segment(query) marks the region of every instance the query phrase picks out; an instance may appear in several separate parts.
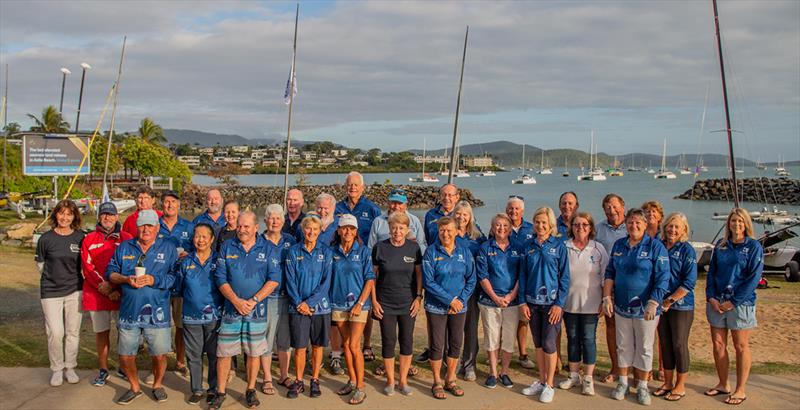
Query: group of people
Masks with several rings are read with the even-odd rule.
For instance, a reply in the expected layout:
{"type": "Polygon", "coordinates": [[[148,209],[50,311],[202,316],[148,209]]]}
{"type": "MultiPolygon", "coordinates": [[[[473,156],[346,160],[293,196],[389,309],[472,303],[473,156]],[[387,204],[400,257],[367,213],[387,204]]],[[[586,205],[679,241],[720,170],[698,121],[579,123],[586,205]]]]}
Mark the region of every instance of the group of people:
{"type": "MultiPolygon", "coordinates": [[[[505,211],[492,217],[487,236],[477,224],[470,204],[462,200],[455,184],[441,186],[438,205],[427,212],[422,222],[407,210],[409,198],[403,189],[392,189],[385,212],[364,196],[364,177],[353,171],[346,178],[346,198],[339,200],[323,192],[307,214],[302,191],[289,190],[285,205],[268,204],[264,217],[265,231],[260,234],[258,216],[212,188],[206,195],[207,210],[190,222],[180,217],[180,195],[170,190],[161,194],[161,212],[154,209],[156,194],[145,186],[136,192],[137,209],[121,225],[113,202],[99,205],[97,229],[84,236],[77,206],[67,199],[58,203],[49,219],[53,229],[40,237],[35,254],[41,274],[41,295],[52,375],[50,384],[75,383],[81,310],[89,311],[96,339],[100,371],[91,384],[102,387],[109,376],[109,332],[114,321],[118,330],[119,376],[127,379],[131,388],[115,401],[124,405],[143,395],[135,356],[145,344],[154,362],[149,380],[155,401],[168,400],[162,384],[169,353],[173,351],[172,326],[178,370],[190,378],[191,404],[206,400],[212,409],[222,407],[238,356],[243,356],[247,383],[246,406],[258,407],[257,377],[263,371],[262,394],[276,395],[275,383],[288,389],[288,398],[321,396],[319,377],[328,345],[330,372],[347,375],[348,381],[335,392],[355,405],[365,402],[364,362],[375,359],[370,340],[374,320],[380,323],[382,363],[375,372],[386,377],[383,394],[413,394],[407,378],[419,372],[413,364],[415,321],[425,311],[429,345],[415,360],[428,361],[433,372],[432,395],[438,399],[465,395],[456,378],[475,381],[480,322],[489,366],[486,388],[513,387],[508,368],[517,347],[522,367],[534,368],[526,353],[526,334],[533,336],[537,373],[522,393],[546,403],[554,399],[563,325],[567,343],[568,377],[556,385],[563,390],[579,386],[583,395],[594,395],[594,369],[597,356],[596,331],[600,317],[605,319],[607,346],[613,368],[602,381],[618,381],[610,396],[622,401],[633,383],[639,404],[651,403],[649,387],[656,343],[664,383],[651,395],[675,402],[685,396],[690,359],[688,340],[694,314],[697,264],[686,216],[676,212],[665,217],[661,204],[652,201],[626,211],[623,198],[610,193],[601,201],[606,220],[597,222],[590,213],[581,211],[576,193],[566,192],[559,197],[558,212],[543,206],[526,222],[524,197],[509,196],[505,211]],[[279,382],[274,383],[270,368],[274,355],[279,363],[279,382]],[[203,355],[208,359],[207,388],[203,388],[203,355]],[[399,372],[395,372],[395,349],[399,343],[399,372]],[[310,379],[304,382],[310,348],[310,379]],[[288,375],[293,358],[294,378],[288,375]]],[[[706,395],[727,394],[727,404],[743,403],[750,364],[748,332],[755,327],[755,291],[763,266],[763,253],[746,210],[734,209],[727,218],[724,237],[716,246],[710,263],[706,289],[706,306],[719,382],[706,395]],[[727,334],[730,329],[736,354],[737,382],[733,391],[728,380],[727,334]]]]}

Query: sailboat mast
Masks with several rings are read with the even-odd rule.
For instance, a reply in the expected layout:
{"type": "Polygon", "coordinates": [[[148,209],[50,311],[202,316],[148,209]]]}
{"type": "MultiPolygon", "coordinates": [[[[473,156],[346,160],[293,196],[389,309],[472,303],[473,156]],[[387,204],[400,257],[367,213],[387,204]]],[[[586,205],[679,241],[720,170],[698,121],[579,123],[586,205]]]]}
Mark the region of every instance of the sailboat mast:
{"type": "Polygon", "coordinates": [[[297,37],[299,14],[299,2],[296,6],[296,14],[293,44],[293,53],[288,92],[289,103],[287,131],[286,150],[286,159],[284,181],[284,191],[283,202],[285,205],[288,194],[288,181],[290,162],[290,156],[291,146],[290,139],[292,118],[293,100],[294,95],[295,81],[297,37]]]}
{"type": "Polygon", "coordinates": [[[726,127],[728,142],[730,165],[730,171],[732,183],[732,190],[735,208],[740,208],[736,176],[735,157],[734,157],[732,137],[732,129],[731,125],[727,91],[724,63],[718,12],[716,0],[712,0],[715,25],[715,29],[720,67],[726,122],[726,127]]]}
{"type": "Polygon", "coordinates": [[[426,156],[426,139],[424,139],[423,142],[423,147],[422,166],[422,173],[423,183],[424,181],[425,174],[426,156]]]}
{"type": "Polygon", "coordinates": [[[664,137],[662,152],[662,156],[661,167],[660,172],[664,172],[666,169],[666,145],[667,141],[664,137]]]}
{"type": "Polygon", "coordinates": [[[469,26],[467,26],[466,29],[462,59],[461,69],[458,92],[454,126],[452,142],[452,149],[450,161],[450,166],[448,176],[448,184],[452,184],[454,175],[455,168],[457,164],[458,156],[456,155],[457,139],[457,133],[459,114],[463,80],[465,62],[468,38],[469,26]]]}
{"type": "Polygon", "coordinates": [[[116,112],[121,77],[125,51],[127,36],[124,36],[117,77],[114,86],[114,99],[112,113],[110,123],[109,136],[108,136],[106,157],[103,178],[103,187],[104,193],[106,195],[108,170],[111,152],[111,147],[113,143],[113,137],[115,124],[116,112]]]}

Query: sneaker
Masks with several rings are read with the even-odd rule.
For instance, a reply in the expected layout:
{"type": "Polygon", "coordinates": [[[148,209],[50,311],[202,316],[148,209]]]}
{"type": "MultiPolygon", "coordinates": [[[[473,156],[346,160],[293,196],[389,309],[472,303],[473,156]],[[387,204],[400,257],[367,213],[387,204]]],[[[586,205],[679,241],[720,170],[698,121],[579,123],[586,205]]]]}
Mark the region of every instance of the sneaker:
{"type": "Polygon", "coordinates": [[[98,374],[96,378],[90,382],[92,385],[97,387],[101,387],[105,385],[106,381],[109,377],[110,376],[109,372],[105,369],[100,369],[98,374]]]}
{"type": "Polygon", "coordinates": [[[117,401],[116,403],[120,405],[125,405],[129,404],[134,400],[138,398],[143,395],[142,391],[135,392],[131,390],[129,390],[121,396],[117,401]]]}
{"type": "Polygon", "coordinates": [[[80,377],[77,374],[74,369],[66,369],[65,374],[66,379],[68,383],[72,384],[76,384],[80,381],[80,377]]]}
{"type": "Polygon", "coordinates": [[[583,395],[594,396],[595,394],[593,379],[589,378],[584,378],[584,379],[582,383],[582,393],[583,395]]]}
{"type": "Polygon", "coordinates": [[[154,388],[152,392],[154,397],[156,401],[160,403],[162,402],[166,402],[168,398],[167,394],[164,388],[162,387],[158,387],[160,388],[154,388]]]}
{"type": "Polygon", "coordinates": [[[527,355],[525,355],[520,357],[519,362],[520,366],[525,369],[533,369],[536,365],[531,361],[527,355]]]}
{"type": "Polygon", "coordinates": [[[383,391],[386,396],[393,396],[395,392],[395,388],[394,384],[390,384],[392,385],[388,385],[384,386],[383,391]]]}
{"type": "Polygon", "coordinates": [[[253,408],[257,407],[261,404],[259,400],[255,389],[247,389],[246,392],[246,403],[248,408],[253,408]]]}
{"type": "Polygon", "coordinates": [[[115,375],[119,378],[125,381],[129,381],[127,377],[121,368],[117,368],[115,375]]]}
{"type": "Polygon", "coordinates": [[[611,396],[613,399],[623,401],[628,391],[628,385],[624,384],[618,383],[614,390],[612,391],[611,396]]]}
{"type": "Polygon", "coordinates": [[[415,355],[414,361],[417,363],[424,363],[428,362],[430,358],[429,355],[429,349],[425,349],[423,352],[416,356],[415,355]]]}
{"type": "Polygon", "coordinates": [[[304,392],[304,383],[300,380],[296,380],[288,391],[287,394],[287,398],[297,398],[300,394],[304,392]]]}
{"type": "Polygon", "coordinates": [[[341,358],[339,357],[333,357],[330,361],[330,370],[333,375],[342,375],[345,373],[345,369],[342,366],[341,358]]]}
{"type": "Polygon", "coordinates": [[[512,388],[514,384],[510,377],[506,374],[502,374],[499,379],[502,386],[506,388],[512,388]]]}
{"type": "Polygon", "coordinates": [[[532,396],[541,394],[545,386],[544,384],[539,381],[535,381],[535,382],[530,385],[530,386],[525,388],[522,390],[522,394],[526,396],[532,396]]]}
{"type": "Polygon", "coordinates": [[[216,393],[213,398],[213,399],[209,405],[209,408],[214,410],[219,409],[222,407],[223,402],[224,402],[226,397],[226,393],[216,393]]]}
{"type": "Polygon", "coordinates": [[[403,395],[405,396],[409,396],[413,394],[413,390],[409,387],[411,386],[405,385],[406,386],[399,385],[397,390],[403,395]]]}
{"type": "Polygon", "coordinates": [[[64,374],[62,370],[57,371],[53,372],[50,381],[50,385],[54,387],[60,386],[63,384],[64,374]]]}
{"type": "Polygon", "coordinates": [[[464,380],[467,381],[475,381],[477,377],[476,378],[476,373],[474,369],[468,369],[464,371],[464,380]]]}
{"type": "Polygon", "coordinates": [[[636,394],[637,396],[637,401],[639,404],[648,406],[651,405],[651,396],[649,391],[647,387],[639,387],[636,394]]]}
{"type": "Polygon", "coordinates": [[[203,392],[193,392],[189,399],[188,398],[188,403],[193,404],[197,404],[201,402],[205,396],[203,392]]]}
{"type": "Polygon", "coordinates": [[[320,387],[319,383],[319,379],[311,379],[310,384],[310,397],[320,397],[322,393],[320,387]]]}
{"type": "Polygon", "coordinates": [[[484,384],[484,386],[488,388],[493,389],[496,387],[497,383],[497,378],[493,375],[489,375],[486,380],[484,384]]]}
{"type": "Polygon", "coordinates": [[[559,383],[559,388],[561,389],[568,390],[573,387],[579,384],[580,384],[580,378],[578,377],[571,376],[564,380],[559,383]]]}
{"type": "Polygon", "coordinates": [[[148,374],[148,376],[144,379],[144,383],[152,386],[154,383],[154,375],[152,372],[148,374]]]}
{"type": "Polygon", "coordinates": [[[555,392],[554,388],[548,385],[546,385],[543,389],[539,397],[539,401],[543,403],[549,403],[553,401],[554,394],[555,392]]]}
{"type": "Polygon", "coordinates": [[[216,391],[210,390],[209,389],[206,393],[206,403],[210,405],[214,400],[217,394],[216,391]]]}

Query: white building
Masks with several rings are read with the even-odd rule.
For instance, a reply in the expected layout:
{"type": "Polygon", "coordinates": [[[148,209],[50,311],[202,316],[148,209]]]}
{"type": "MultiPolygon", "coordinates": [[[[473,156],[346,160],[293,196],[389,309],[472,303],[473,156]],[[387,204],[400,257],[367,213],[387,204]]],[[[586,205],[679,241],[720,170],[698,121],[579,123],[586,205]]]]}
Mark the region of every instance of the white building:
{"type": "Polygon", "coordinates": [[[483,157],[468,157],[462,158],[462,164],[467,167],[472,167],[476,168],[485,167],[489,167],[493,166],[493,159],[488,156],[483,157]]]}
{"type": "Polygon", "coordinates": [[[359,167],[365,167],[369,166],[369,163],[365,161],[352,161],[351,164],[352,166],[359,167]]]}
{"type": "Polygon", "coordinates": [[[302,154],[303,159],[306,160],[312,160],[317,158],[317,153],[312,151],[304,151],[302,154]]]}
{"type": "Polygon", "coordinates": [[[333,155],[335,157],[343,157],[347,156],[348,152],[348,150],[344,149],[333,149],[335,150],[331,150],[331,155],[333,155]]]}
{"type": "Polygon", "coordinates": [[[242,160],[240,166],[244,169],[251,169],[255,166],[255,162],[251,160],[242,160]]]}
{"type": "Polygon", "coordinates": [[[416,155],[414,158],[415,162],[420,164],[424,163],[429,164],[433,163],[434,164],[449,164],[451,159],[447,156],[442,155],[438,156],[426,155],[423,159],[423,155],[416,155]]]}
{"type": "Polygon", "coordinates": [[[275,160],[263,160],[261,163],[262,166],[267,167],[275,166],[279,166],[279,162],[275,160]]]}
{"type": "Polygon", "coordinates": [[[214,148],[210,147],[202,147],[204,148],[200,148],[197,150],[199,154],[204,155],[212,156],[214,153],[214,148]]]}
{"type": "Polygon", "coordinates": [[[177,159],[185,164],[190,167],[199,167],[200,165],[200,157],[198,156],[178,156],[177,159]]]}

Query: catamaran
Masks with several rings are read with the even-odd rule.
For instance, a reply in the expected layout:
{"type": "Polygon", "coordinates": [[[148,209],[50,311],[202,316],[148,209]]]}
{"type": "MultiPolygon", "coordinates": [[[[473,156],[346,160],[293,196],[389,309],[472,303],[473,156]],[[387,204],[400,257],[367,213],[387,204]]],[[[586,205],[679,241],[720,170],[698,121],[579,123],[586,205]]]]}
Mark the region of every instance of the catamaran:
{"type": "Polygon", "coordinates": [[[532,176],[524,171],[525,161],[525,144],[523,144],[522,154],[522,158],[523,172],[519,177],[512,180],[512,184],[536,184],[536,179],[532,176]]]}
{"type": "Polygon", "coordinates": [[[666,165],[666,145],[668,139],[664,138],[662,153],[662,159],[660,171],[654,175],[654,179],[677,179],[676,175],[672,172],[667,170],[666,165]]]}

